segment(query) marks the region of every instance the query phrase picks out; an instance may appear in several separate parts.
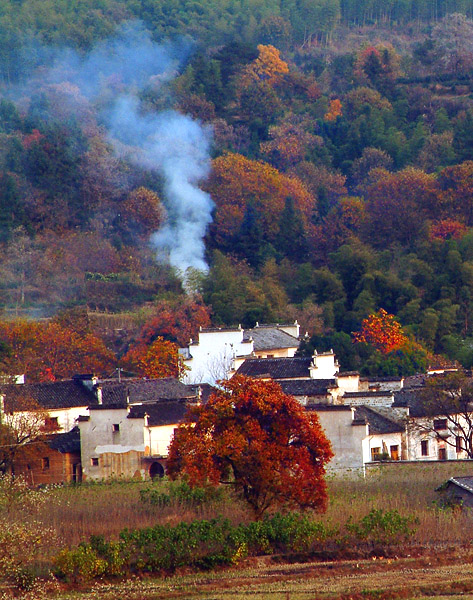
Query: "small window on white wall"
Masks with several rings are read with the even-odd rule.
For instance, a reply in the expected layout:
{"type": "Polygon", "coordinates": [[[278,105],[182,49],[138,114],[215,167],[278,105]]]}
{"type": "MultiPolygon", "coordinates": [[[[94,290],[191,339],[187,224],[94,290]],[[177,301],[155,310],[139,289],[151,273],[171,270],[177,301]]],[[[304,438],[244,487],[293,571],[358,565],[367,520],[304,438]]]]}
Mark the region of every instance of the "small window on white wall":
{"type": "Polygon", "coordinates": [[[429,441],[427,440],[422,440],[421,443],[421,456],[428,456],[429,454],[429,441]]]}
{"type": "Polygon", "coordinates": [[[98,457],[92,457],[91,460],[91,466],[99,466],[99,461],[98,457]]]}
{"type": "Polygon", "coordinates": [[[114,423],[116,424],[113,424],[112,429],[114,433],[119,432],[120,430],[120,425],[118,423],[114,423]]]}
{"type": "Polygon", "coordinates": [[[371,460],[373,461],[377,461],[380,459],[381,453],[381,448],[379,447],[373,447],[375,448],[371,448],[371,460]]]}

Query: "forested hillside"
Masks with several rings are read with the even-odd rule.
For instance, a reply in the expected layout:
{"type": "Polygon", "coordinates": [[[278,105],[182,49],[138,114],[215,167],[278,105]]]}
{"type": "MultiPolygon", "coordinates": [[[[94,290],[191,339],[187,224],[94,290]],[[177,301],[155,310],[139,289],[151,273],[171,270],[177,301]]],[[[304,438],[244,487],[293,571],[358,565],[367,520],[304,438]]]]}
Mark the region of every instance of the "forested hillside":
{"type": "MultiPolygon", "coordinates": [[[[206,0],[1,0],[0,7],[0,303],[5,317],[67,317],[67,310],[87,310],[91,319],[82,334],[105,333],[108,347],[124,355],[133,341],[142,349],[160,337],[183,345],[200,326],[299,320],[312,337],[303,351],[335,349],[343,368],[382,373],[415,372],[438,354],[473,366],[473,4],[473,0],[206,0]],[[397,318],[406,342],[401,350],[385,352],[351,334],[362,329],[363,320],[381,309],[397,318]]],[[[4,354],[11,357],[11,340],[3,327],[4,354]]]]}

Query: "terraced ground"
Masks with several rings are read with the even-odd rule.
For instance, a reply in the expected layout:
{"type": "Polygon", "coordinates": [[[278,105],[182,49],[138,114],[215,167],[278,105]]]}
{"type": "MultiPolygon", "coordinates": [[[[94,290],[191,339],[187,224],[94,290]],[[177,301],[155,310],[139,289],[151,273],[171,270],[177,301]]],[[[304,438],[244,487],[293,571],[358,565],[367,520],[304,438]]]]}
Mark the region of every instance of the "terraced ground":
{"type": "Polygon", "coordinates": [[[401,558],[386,558],[374,557],[369,560],[356,560],[316,563],[276,564],[274,558],[258,560],[241,568],[209,573],[188,575],[182,574],[167,578],[134,580],[115,584],[99,584],[84,592],[60,593],[61,600],[97,599],[106,600],[260,600],[379,600],[401,598],[458,599],[473,599],[473,548],[439,549],[426,554],[401,558]]]}

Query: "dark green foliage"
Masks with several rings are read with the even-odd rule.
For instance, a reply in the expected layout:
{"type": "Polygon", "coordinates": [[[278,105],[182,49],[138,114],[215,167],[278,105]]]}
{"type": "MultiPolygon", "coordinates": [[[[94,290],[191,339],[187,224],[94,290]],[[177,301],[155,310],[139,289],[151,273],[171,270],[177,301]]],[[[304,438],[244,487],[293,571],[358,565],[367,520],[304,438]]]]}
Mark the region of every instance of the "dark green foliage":
{"type": "Polygon", "coordinates": [[[453,146],[459,163],[465,160],[473,160],[473,110],[470,109],[464,114],[458,117],[454,127],[454,135],[453,146]]]}
{"type": "Polygon", "coordinates": [[[169,506],[172,502],[185,507],[193,508],[205,505],[211,503],[221,502],[224,498],[224,490],[221,488],[207,487],[209,488],[196,487],[192,487],[185,481],[167,482],[167,491],[163,491],[160,487],[156,488],[152,487],[140,491],[140,498],[142,502],[161,507],[169,506]]]}
{"type": "Polygon", "coordinates": [[[385,354],[375,350],[363,363],[361,367],[360,372],[365,375],[398,376],[407,376],[425,372],[429,364],[429,358],[426,351],[422,347],[414,348],[408,347],[385,354]]]}
{"type": "Polygon", "coordinates": [[[288,197],[285,202],[285,207],[280,217],[279,232],[275,242],[275,248],[280,255],[296,263],[301,263],[307,261],[308,251],[308,245],[304,225],[300,213],[295,209],[293,199],[288,197]]]}
{"type": "Polygon", "coordinates": [[[260,267],[265,258],[265,249],[267,246],[266,236],[261,222],[261,218],[253,202],[250,201],[247,206],[241,226],[232,245],[236,254],[242,259],[246,259],[249,265],[254,268],[260,267]]]}
{"type": "Polygon", "coordinates": [[[141,530],[121,531],[119,542],[106,542],[102,536],[92,536],[89,543],[83,543],[78,548],[63,551],[56,557],[55,572],[57,576],[72,582],[85,581],[104,576],[163,572],[170,573],[181,567],[200,569],[210,569],[218,566],[236,564],[244,557],[278,553],[291,554],[308,554],[323,547],[326,542],[340,546],[348,544],[395,545],[406,541],[415,531],[413,518],[401,516],[397,511],[373,510],[355,524],[350,518],[346,524],[346,532],[342,531],[298,513],[278,514],[260,521],[232,526],[228,520],[220,518],[168,525],[159,525],[141,530]]]}
{"type": "Polygon", "coordinates": [[[57,97],[42,75],[52,61],[56,48],[70,46],[83,56],[95,43],[112,35],[117,24],[140,18],[156,41],[183,36],[195,39],[187,64],[176,65],[176,77],[169,86],[150,84],[140,95],[151,114],[171,106],[209,124],[215,131],[214,157],[227,148],[258,160],[270,160],[264,142],[277,140],[280,170],[291,177],[298,173],[311,195],[299,213],[290,196],[270,238],[263,227],[255,191],[249,191],[242,225],[236,235],[217,246],[215,235],[206,239],[210,270],[198,282],[216,324],[253,326],[255,321],[279,321],[311,304],[319,312],[324,335],[313,340],[311,347],[335,350],[343,367],[382,373],[407,372],[424,367],[424,357],[415,355],[383,357],[364,349],[353,350],[346,340],[368,314],[382,307],[396,315],[409,334],[433,353],[442,353],[469,366],[473,361],[470,341],[473,337],[473,235],[466,227],[471,226],[470,189],[448,179],[442,168],[473,159],[473,89],[469,72],[444,66],[445,53],[429,32],[445,15],[455,12],[473,16],[473,0],[386,2],[382,0],[208,0],[141,0],[59,0],[52,2],[5,0],[0,5],[0,78],[4,87],[0,101],[0,243],[2,251],[2,307],[17,307],[18,289],[22,304],[49,308],[61,289],[61,301],[85,303],[92,309],[112,311],[131,309],[162,296],[180,297],[182,286],[170,269],[157,266],[144,238],[123,225],[123,204],[130,190],[143,185],[164,195],[161,174],[140,169],[115,156],[102,130],[102,110],[111,100],[103,96],[95,103],[87,101],[69,85],[58,81],[57,97]],[[409,214],[405,192],[396,203],[382,203],[378,213],[369,188],[377,180],[370,168],[379,166],[393,172],[405,167],[418,167],[437,175],[434,193],[423,207],[417,196],[409,214]],[[387,39],[377,24],[399,31],[407,38],[412,30],[417,46],[395,44],[403,73],[395,79],[388,50],[369,54],[363,83],[382,97],[361,96],[357,104],[351,96],[362,80],[356,70],[363,42],[387,39]],[[276,81],[254,81],[241,75],[259,57],[258,44],[273,44],[290,71],[276,81]],[[110,247],[110,258],[88,276],[80,258],[88,244],[74,246],[78,234],[92,234],[98,241],[97,256],[110,247]],[[54,102],[63,93],[73,101],[85,102],[76,120],[60,120],[54,102]],[[34,93],[23,87],[19,104],[11,100],[10,87],[32,76],[37,83],[34,93]],[[460,221],[443,238],[432,234],[439,221],[460,221]],[[342,114],[332,121],[326,118],[331,100],[340,100],[342,114]],[[367,26],[374,36],[356,43],[359,28],[367,26]],[[332,45],[328,44],[340,18],[341,27],[332,45]],[[356,41],[344,50],[345,35],[356,41]],[[435,196],[448,190],[450,197],[435,196]]]}
{"type": "Polygon", "coordinates": [[[312,356],[315,350],[321,352],[333,350],[344,370],[359,370],[362,363],[371,353],[366,345],[357,345],[353,344],[352,337],[348,333],[340,332],[335,332],[330,335],[316,335],[311,337],[310,340],[302,343],[299,352],[301,355],[312,356]]]}
{"type": "Polygon", "coordinates": [[[7,242],[13,229],[22,225],[26,221],[25,209],[21,199],[16,180],[8,173],[2,173],[0,176],[0,242],[7,242]]]}
{"type": "Polygon", "coordinates": [[[0,128],[2,132],[7,133],[11,133],[21,128],[21,119],[16,105],[12,102],[2,98],[0,101],[0,128]]]}

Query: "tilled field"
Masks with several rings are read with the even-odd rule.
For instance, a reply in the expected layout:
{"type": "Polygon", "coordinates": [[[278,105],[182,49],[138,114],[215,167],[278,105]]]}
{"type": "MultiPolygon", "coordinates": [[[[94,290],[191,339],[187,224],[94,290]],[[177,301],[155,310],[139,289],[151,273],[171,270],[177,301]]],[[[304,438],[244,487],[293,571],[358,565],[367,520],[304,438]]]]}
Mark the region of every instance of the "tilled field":
{"type": "Polygon", "coordinates": [[[473,598],[473,553],[470,549],[456,550],[440,550],[416,557],[386,559],[375,557],[369,560],[357,560],[315,563],[277,564],[269,560],[259,560],[242,568],[204,574],[182,575],[154,580],[148,579],[136,580],[114,584],[100,584],[84,593],[60,594],[61,599],[98,598],[105,600],[197,599],[214,600],[226,599],[277,600],[339,600],[410,598],[473,598]]]}

